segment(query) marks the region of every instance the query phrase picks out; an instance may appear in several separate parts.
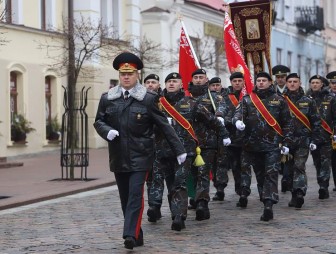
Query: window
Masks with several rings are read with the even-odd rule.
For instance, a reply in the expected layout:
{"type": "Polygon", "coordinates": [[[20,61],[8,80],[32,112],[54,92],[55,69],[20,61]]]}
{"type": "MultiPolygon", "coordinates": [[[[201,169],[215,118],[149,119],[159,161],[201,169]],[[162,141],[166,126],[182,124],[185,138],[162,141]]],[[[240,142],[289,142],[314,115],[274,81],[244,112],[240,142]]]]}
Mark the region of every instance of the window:
{"type": "Polygon", "coordinates": [[[278,48],[276,50],[276,59],[277,65],[281,64],[281,59],[282,49],[278,48]]]}
{"type": "Polygon", "coordinates": [[[299,55],[297,57],[297,64],[298,68],[297,66],[298,72],[298,73],[301,77],[301,73],[302,61],[302,57],[303,56],[299,55]]]}
{"type": "Polygon", "coordinates": [[[101,0],[101,14],[102,24],[108,27],[112,26],[115,33],[119,33],[120,29],[120,14],[121,12],[120,7],[119,0],[101,0]]]}
{"type": "Polygon", "coordinates": [[[18,94],[17,79],[17,73],[13,72],[11,72],[10,75],[10,102],[11,120],[12,123],[14,115],[18,113],[17,98],[18,94]]]}
{"type": "Polygon", "coordinates": [[[56,7],[55,4],[55,0],[40,0],[40,24],[42,30],[49,30],[53,28],[53,26],[57,26],[55,24],[55,11],[54,11],[56,7]]]}
{"type": "Polygon", "coordinates": [[[41,0],[41,28],[42,30],[46,30],[46,0],[41,0]]]}
{"type": "Polygon", "coordinates": [[[291,69],[292,61],[292,53],[293,52],[289,51],[287,53],[287,66],[290,70],[291,69]]]}
{"type": "Polygon", "coordinates": [[[50,123],[51,121],[51,95],[52,97],[51,88],[51,80],[50,76],[46,76],[48,77],[45,77],[45,96],[46,104],[45,102],[46,110],[46,116],[45,114],[46,119],[46,123],[50,123]]]}
{"type": "Polygon", "coordinates": [[[12,23],[12,1],[10,0],[6,0],[5,9],[4,14],[5,12],[5,19],[6,23],[12,23]]]}
{"type": "Polygon", "coordinates": [[[307,61],[306,66],[306,71],[307,77],[311,77],[312,62],[311,58],[307,58],[306,63],[307,61]]]}
{"type": "Polygon", "coordinates": [[[316,72],[314,73],[320,74],[320,61],[319,60],[315,60],[316,70],[316,72]]]}

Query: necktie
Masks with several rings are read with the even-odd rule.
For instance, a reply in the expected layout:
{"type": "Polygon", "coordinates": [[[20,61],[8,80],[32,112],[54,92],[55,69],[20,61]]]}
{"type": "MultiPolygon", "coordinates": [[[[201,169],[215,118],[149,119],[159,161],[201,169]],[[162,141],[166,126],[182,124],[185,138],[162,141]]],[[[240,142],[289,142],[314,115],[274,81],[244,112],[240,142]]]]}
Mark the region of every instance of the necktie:
{"type": "Polygon", "coordinates": [[[124,93],[124,100],[127,100],[129,97],[129,93],[130,92],[126,91],[124,93]]]}

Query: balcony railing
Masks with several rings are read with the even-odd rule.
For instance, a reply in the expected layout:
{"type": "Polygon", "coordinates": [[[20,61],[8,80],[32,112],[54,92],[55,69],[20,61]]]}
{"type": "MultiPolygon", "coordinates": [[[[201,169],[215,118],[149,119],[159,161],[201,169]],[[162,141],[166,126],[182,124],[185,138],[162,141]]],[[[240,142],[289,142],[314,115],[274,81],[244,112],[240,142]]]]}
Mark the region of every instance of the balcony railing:
{"type": "Polygon", "coordinates": [[[311,7],[305,6],[307,7],[296,7],[295,12],[295,22],[300,31],[307,34],[312,33],[313,33],[318,30],[324,30],[323,13],[323,8],[322,8],[315,6],[309,6],[311,7]]]}

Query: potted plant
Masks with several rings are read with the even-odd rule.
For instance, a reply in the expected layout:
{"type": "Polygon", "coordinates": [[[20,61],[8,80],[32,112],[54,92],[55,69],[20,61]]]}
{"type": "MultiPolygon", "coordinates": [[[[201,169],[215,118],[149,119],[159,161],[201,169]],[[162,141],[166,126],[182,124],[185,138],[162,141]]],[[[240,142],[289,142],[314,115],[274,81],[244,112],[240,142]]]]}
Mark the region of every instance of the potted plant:
{"type": "Polygon", "coordinates": [[[56,116],[50,120],[50,121],[46,126],[46,135],[47,139],[51,141],[55,141],[59,140],[60,135],[61,127],[58,121],[57,116],[56,116]]]}
{"type": "Polygon", "coordinates": [[[35,129],[31,127],[31,122],[26,119],[25,118],[23,115],[19,114],[14,114],[12,121],[11,128],[11,140],[15,142],[25,142],[27,134],[33,131],[35,131],[35,129]]]}

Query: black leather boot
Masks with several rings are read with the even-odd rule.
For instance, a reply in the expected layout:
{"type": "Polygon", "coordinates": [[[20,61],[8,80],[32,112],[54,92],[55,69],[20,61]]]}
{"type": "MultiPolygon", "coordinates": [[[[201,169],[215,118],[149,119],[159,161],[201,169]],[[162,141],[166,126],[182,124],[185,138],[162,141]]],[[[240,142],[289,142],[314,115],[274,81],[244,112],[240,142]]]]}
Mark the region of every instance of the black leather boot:
{"type": "Polygon", "coordinates": [[[185,223],[183,217],[180,215],[176,215],[173,220],[171,227],[171,229],[177,231],[182,231],[180,230],[185,229],[185,223]]]}
{"type": "Polygon", "coordinates": [[[304,195],[302,190],[298,190],[296,193],[296,203],[295,208],[301,208],[304,203],[304,195]]]}
{"type": "Polygon", "coordinates": [[[296,207],[297,201],[297,196],[295,192],[296,191],[292,191],[292,197],[288,204],[289,207],[296,207]]]}
{"type": "Polygon", "coordinates": [[[210,212],[208,206],[208,202],[204,200],[200,200],[197,202],[196,211],[196,220],[201,221],[201,220],[205,220],[210,218],[210,212]]]}
{"type": "Polygon", "coordinates": [[[160,207],[152,206],[150,206],[147,211],[148,221],[151,222],[155,222],[161,218],[162,217],[161,214],[160,207]]]}
{"type": "Polygon", "coordinates": [[[272,200],[267,199],[267,200],[264,201],[264,210],[262,215],[261,216],[260,220],[263,221],[268,221],[273,219],[273,209],[272,211],[273,204],[272,200]]]}

